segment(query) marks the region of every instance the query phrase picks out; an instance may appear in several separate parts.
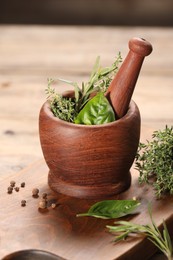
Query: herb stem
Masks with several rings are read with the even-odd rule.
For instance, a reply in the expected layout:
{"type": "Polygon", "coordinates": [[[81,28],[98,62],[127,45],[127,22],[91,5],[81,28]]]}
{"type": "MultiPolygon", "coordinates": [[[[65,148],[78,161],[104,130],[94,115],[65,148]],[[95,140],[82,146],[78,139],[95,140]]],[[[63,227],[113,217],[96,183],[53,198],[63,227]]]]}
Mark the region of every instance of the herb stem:
{"type": "Polygon", "coordinates": [[[150,217],[151,221],[151,225],[142,225],[131,223],[133,222],[121,221],[115,222],[115,226],[109,226],[108,224],[107,229],[108,227],[109,231],[117,234],[115,238],[114,242],[117,242],[125,239],[133,233],[135,233],[139,235],[145,235],[162,253],[170,260],[173,258],[173,249],[170,236],[166,225],[164,221],[163,222],[163,234],[161,234],[161,233],[154,222],[152,218],[151,211],[149,210],[150,217]]]}

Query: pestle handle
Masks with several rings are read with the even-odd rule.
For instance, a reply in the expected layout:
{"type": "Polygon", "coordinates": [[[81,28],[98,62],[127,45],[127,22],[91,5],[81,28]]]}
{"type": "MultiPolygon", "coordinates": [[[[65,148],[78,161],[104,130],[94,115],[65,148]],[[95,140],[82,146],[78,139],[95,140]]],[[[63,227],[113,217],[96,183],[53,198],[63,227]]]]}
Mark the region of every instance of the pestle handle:
{"type": "Polygon", "coordinates": [[[128,109],[129,105],[137,80],[144,58],[144,57],[149,55],[152,51],[152,46],[149,42],[144,39],[140,38],[132,38],[129,42],[129,52],[120,68],[115,77],[112,81],[105,95],[107,97],[111,104],[114,109],[116,116],[119,118],[123,117],[126,113],[128,109]]]}

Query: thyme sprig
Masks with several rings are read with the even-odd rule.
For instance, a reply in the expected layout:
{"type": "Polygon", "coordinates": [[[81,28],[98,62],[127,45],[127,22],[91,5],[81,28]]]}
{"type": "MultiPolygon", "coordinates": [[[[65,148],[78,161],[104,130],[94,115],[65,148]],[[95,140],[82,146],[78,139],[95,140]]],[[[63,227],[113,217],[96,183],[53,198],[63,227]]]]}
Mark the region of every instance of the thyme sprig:
{"type": "Polygon", "coordinates": [[[173,255],[173,249],[170,236],[166,225],[165,221],[163,221],[163,232],[161,233],[154,222],[152,216],[151,211],[149,208],[149,213],[151,221],[151,224],[143,225],[135,224],[131,222],[125,221],[121,221],[115,222],[115,226],[111,226],[109,225],[105,226],[109,229],[110,232],[115,233],[116,233],[116,236],[114,242],[118,242],[119,241],[124,240],[128,237],[133,235],[134,234],[141,236],[146,236],[163,254],[170,260],[172,259],[173,255]]]}
{"type": "Polygon", "coordinates": [[[92,93],[98,92],[105,92],[110,84],[119,67],[119,65],[122,61],[121,54],[119,53],[114,63],[110,67],[102,68],[100,65],[100,57],[98,56],[92,71],[88,82],[82,82],[82,87],[80,88],[77,82],[75,82],[63,79],[57,79],[68,84],[72,85],[74,88],[75,95],[74,99],[64,97],[56,92],[51,86],[51,84],[56,81],[52,79],[48,79],[48,86],[46,90],[47,97],[50,101],[51,109],[55,116],[66,121],[73,122],[75,117],[90,99],[92,93]]]}
{"type": "Polygon", "coordinates": [[[75,117],[76,117],[75,103],[73,99],[69,98],[63,98],[63,96],[57,93],[55,89],[50,86],[54,81],[53,79],[48,79],[48,86],[46,90],[45,91],[47,95],[47,99],[49,100],[50,104],[51,110],[55,116],[65,121],[72,122],[73,122],[75,117]]]}
{"type": "Polygon", "coordinates": [[[147,142],[146,144],[142,143],[139,144],[138,152],[137,152],[135,164],[136,164],[136,168],[139,172],[140,176],[139,177],[139,184],[146,183],[152,184],[156,192],[156,196],[159,198],[166,193],[173,194],[173,127],[166,126],[164,130],[153,131],[152,140],[147,142]]]}

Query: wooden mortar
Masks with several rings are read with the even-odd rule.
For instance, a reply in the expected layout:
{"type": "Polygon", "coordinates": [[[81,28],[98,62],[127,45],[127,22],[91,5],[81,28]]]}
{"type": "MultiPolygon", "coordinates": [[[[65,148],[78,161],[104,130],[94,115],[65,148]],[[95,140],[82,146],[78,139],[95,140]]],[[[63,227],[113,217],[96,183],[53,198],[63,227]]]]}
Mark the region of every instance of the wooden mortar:
{"type": "Polygon", "coordinates": [[[128,111],[124,117],[116,121],[107,124],[90,126],[73,124],[56,118],[52,113],[48,101],[43,105],[40,112],[40,140],[45,160],[50,170],[48,178],[48,182],[50,186],[54,191],[79,198],[105,198],[109,196],[117,194],[125,190],[130,186],[131,180],[131,176],[129,170],[133,162],[138,146],[140,131],[140,116],[139,111],[135,103],[132,101],[128,111]]]}
{"type": "MultiPolygon", "coordinates": [[[[106,95],[112,104],[117,115],[117,108],[123,108],[122,99],[126,100],[124,103],[124,114],[120,114],[119,119],[113,122],[101,125],[80,125],[67,122],[55,117],[51,111],[49,103],[45,102],[40,110],[39,123],[39,130],[41,146],[45,160],[49,168],[48,183],[52,190],[67,195],[80,198],[93,199],[103,199],[120,193],[128,189],[131,183],[131,178],[130,169],[133,163],[138,147],[140,135],[140,113],[138,107],[131,98],[144,56],[147,52],[144,50],[148,49],[148,44],[143,43],[143,52],[136,54],[140,48],[130,48],[130,53],[120,69],[120,74],[113,81],[110,86],[106,95]],[[118,91],[121,98],[119,103],[117,93],[111,93],[118,91]],[[125,85],[118,83],[124,79],[125,85]],[[121,93],[119,85],[121,86],[123,95],[121,93]],[[130,95],[130,98],[122,96],[130,95]],[[129,79],[129,74],[133,79],[129,79]],[[128,81],[125,76],[128,75],[128,81]],[[127,90],[130,85],[130,91],[127,90]],[[131,53],[135,50],[135,54],[131,53]],[[124,76],[120,75],[124,72],[124,76]]],[[[139,41],[135,39],[135,46],[138,46],[139,41]]]]}

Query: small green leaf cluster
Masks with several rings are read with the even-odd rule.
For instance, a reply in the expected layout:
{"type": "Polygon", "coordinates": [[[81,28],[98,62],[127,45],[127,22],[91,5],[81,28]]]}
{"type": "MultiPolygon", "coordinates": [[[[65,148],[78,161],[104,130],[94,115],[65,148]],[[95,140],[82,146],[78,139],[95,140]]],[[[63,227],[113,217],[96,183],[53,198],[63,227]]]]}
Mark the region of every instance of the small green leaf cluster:
{"type": "Polygon", "coordinates": [[[51,79],[48,80],[48,86],[46,90],[47,98],[49,99],[52,112],[56,116],[63,120],[70,122],[74,122],[74,120],[78,114],[84,107],[92,97],[91,96],[96,93],[100,92],[105,93],[118,69],[119,65],[122,61],[121,54],[119,53],[114,63],[110,67],[102,68],[100,65],[100,57],[97,57],[95,64],[92,71],[88,82],[82,83],[82,87],[80,88],[77,82],[74,82],[62,79],[58,79],[61,81],[71,85],[74,87],[74,94],[75,92],[74,98],[68,98],[64,97],[56,92],[55,89],[51,88],[51,84],[55,81],[51,79]]]}
{"type": "Polygon", "coordinates": [[[154,131],[152,136],[152,140],[147,142],[146,144],[140,142],[136,158],[136,168],[140,174],[139,179],[139,183],[151,183],[156,191],[156,195],[159,199],[162,195],[166,193],[173,194],[173,127],[168,127],[166,126],[164,130],[154,131]]]}

